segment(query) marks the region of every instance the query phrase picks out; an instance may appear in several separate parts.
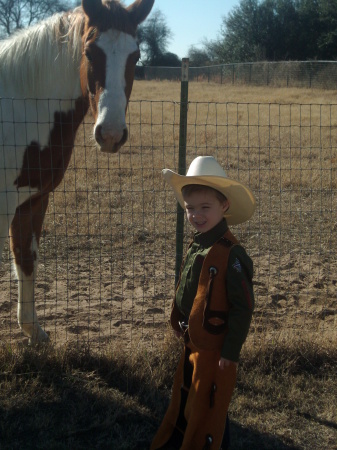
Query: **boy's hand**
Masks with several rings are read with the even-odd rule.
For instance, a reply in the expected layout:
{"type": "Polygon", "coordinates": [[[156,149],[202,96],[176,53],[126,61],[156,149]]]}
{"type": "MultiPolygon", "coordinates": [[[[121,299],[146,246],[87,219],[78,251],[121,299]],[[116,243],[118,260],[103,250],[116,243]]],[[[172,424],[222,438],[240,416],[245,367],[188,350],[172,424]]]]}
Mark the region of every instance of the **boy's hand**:
{"type": "Polygon", "coordinates": [[[221,370],[224,370],[225,367],[229,367],[232,363],[233,364],[237,367],[238,367],[238,362],[234,362],[230,360],[226,359],[222,357],[221,357],[219,361],[219,366],[221,370]]]}

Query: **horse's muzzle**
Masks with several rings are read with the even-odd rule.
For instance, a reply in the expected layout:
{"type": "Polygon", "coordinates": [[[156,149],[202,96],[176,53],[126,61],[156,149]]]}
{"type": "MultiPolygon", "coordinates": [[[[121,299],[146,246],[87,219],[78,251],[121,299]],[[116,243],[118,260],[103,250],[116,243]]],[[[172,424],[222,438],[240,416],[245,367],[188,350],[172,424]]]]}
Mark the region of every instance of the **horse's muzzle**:
{"type": "Polygon", "coordinates": [[[101,151],[105,153],[116,153],[126,142],[128,138],[128,132],[127,127],[123,129],[122,133],[109,134],[103,135],[102,127],[103,126],[99,125],[95,127],[95,131],[94,133],[96,142],[99,146],[101,151]]]}

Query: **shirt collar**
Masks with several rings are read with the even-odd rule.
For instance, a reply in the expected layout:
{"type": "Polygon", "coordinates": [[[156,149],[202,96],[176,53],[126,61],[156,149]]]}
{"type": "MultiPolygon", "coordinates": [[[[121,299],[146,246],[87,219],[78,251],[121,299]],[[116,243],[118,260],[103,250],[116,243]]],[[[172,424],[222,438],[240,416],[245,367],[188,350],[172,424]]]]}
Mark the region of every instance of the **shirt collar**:
{"type": "Polygon", "coordinates": [[[195,242],[206,248],[211,246],[223,236],[228,229],[228,227],[226,219],[224,219],[221,221],[214,227],[210,230],[204,233],[195,233],[194,238],[194,242],[195,242]]]}

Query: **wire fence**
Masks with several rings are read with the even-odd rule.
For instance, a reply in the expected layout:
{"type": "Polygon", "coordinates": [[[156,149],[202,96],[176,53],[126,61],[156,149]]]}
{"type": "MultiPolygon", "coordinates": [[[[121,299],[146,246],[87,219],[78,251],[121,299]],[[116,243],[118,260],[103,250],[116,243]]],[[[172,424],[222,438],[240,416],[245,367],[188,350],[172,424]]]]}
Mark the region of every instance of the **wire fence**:
{"type": "MultiPolygon", "coordinates": [[[[92,133],[91,118],[87,117],[78,133],[72,159],[63,181],[51,197],[44,225],[40,248],[39,268],[35,291],[36,306],[40,322],[52,340],[58,344],[73,340],[99,347],[121,339],[131,345],[141,342],[151,345],[164,337],[174,294],[175,272],[175,240],[176,203],[170,189],[164,185],[161,175],[162,168],[178,169],[179,129],[180,105],[176,101],[130,101],[128,113],[129,141],[117,155],[102,154],[85,137],[92,133]]],[[[256,195],[258,207],[251,221],[232,229],[252,257],[255,267],[254,285],[256,298],[256,310],[249,339],[258,345],[270,340],[309,333],[312,339],[336,339],[337,271],[336,245],[337,241],[337,104],[300,104],[189,102],[187,134],[187,165],[198,155],[214,155],[230,176],[248,184],[256,195]]],[[[6,244],[0,274],[0,342],[14,342],[23,339],[16,320],[17,283],[10,268],[12,256],[6,244]]],[[[190,239],[192,230],[186,224],[183,238],[185,248],[190,239]]]]}
{"type": "MultiPolygon", "coordinates": [[[[337,61],[294,61],[272,62],[265,62],[237,63],[198,67],[190,67],[189,72],[189,77],[190,81],[204,82],[205,81],[223,84],[260,86],[283,87],[337,89],[337,61]]],[[[181,68],[163,67],[138,67],[137,75],[139,79],[153,80],[180,80],[181,72],[181,68]]]]}

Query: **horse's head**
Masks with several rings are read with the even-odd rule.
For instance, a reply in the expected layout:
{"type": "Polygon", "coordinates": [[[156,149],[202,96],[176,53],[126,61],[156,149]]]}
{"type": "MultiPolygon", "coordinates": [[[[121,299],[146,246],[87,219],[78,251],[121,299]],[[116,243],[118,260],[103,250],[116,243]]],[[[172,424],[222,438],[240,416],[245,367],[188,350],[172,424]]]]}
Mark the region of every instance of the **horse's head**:
{"type": "Polygon", "coordinates": [[[82,6],[86,16],[85,27],[83,35],[83,52],[81,64],[81,85],[83,94],[89,97],[90,106],[95,120],[94,135],[96,141],[100,147],[101,151],[111,153],[117,152],[126,141],[128,135],[125,117],[127,107],[133,84],[135,67],[140,55],[139,49],[136,39],[136,28],[147,17],[153,6],[155,0],[136,0],[133,4],[126,8],[116,1],[110,0],[82,0],[82,6]]]}

